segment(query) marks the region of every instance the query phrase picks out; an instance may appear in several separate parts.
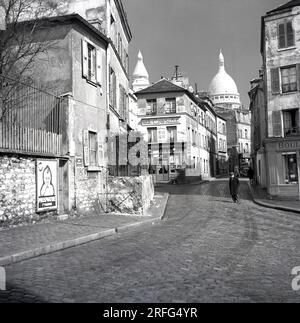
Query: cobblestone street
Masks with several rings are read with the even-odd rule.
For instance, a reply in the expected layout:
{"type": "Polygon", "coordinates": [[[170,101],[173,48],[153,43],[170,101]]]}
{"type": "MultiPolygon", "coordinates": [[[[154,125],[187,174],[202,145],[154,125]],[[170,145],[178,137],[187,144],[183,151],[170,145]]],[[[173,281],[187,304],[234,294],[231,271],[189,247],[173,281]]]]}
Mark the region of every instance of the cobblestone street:
{"type": "Polygon", "coordinates": [[[179,185],[160,187],[158,191],[168,191],[170,195],[165,219],[159,224],[125,233],[119,236],[102,240],[19,263],[6,267],[7,281],[7,292],[0,292],[0,302],[22,301],[27,302],[257,302],[300,302],[300,292],[293,291],[291,285],[293,277],[291,273],[293,267],[300,266],[300,215],[264,208],[253,204],[246,181],[241,184],[241,204],[233,204],[228,192],[227,182],[221,180],[200,185],[179,185]]]}

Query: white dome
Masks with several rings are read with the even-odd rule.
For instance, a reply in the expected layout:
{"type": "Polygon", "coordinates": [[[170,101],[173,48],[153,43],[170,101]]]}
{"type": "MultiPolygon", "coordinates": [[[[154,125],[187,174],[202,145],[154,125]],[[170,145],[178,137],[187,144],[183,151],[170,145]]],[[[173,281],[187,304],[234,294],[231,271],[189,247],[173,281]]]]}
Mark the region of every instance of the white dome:
{"type": "Polygon", "coordinates": [[[218,72],[211,82],[209,86],[209,95],[214,99],[217,95],[217,99],[220,99],[219,95],[220,96],[229,95],[228,100],[225,100],[226,102],[230,101],[233,103],[240,103],[240,98],[238,90],[235,82],[231,76],[226,72],[225,68],[224,57],[222,53],[223,52],[220,52],[219,59],[219,70],[218,72]]]}
{"type": "Polygon", "coordinates": [[[133,74],[133,78],[149,78],[149,75],[143,62],[143,57],[141,51],[139,51],[138,56],[138,61],[134,70],[133,74]]]}
{"type": "Polygon", "coordinates": [[[132,77],[133,83],[132,82],[133,88],[133,89],[135,92],[145,88],[149,86],[150,84],[149,79],[149,75],[147,71],[143,61],[143,57],[141,51],[139,51],[138,56],[138,61],[134,70],[132,77]]]}

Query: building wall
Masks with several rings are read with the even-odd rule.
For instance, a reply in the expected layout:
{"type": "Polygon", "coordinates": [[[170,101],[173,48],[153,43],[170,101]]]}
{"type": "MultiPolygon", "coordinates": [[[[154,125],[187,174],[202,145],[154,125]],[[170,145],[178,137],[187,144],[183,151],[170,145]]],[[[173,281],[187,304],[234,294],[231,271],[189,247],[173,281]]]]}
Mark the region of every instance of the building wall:
{"type": "Polygon", "coordinates": [[[265,189],[267,185],[266,171],[266,165],[264,143],[266,136],[266,124],[267,126],[265,100],[263,86],[263,78],[259,78],[251,81],[251,89],[249,93],[250,100],[251,120],[251,155],[253,162],[253,166],[255,174],[256,181],[265,189]]]}
{"type": "Polygon", "coordinates": [[[288,180],[290,171],[295,172],[298,178],[300,173],[299,168],[300,159],[299,156],[299,145],[300,141],[299,126],[300,117],[298,117],[297,124],[298,131],[290,136],[284,132],[284,112],[291,109],[295,109],[299,111],[300,93],[300,44],[299,40],[300,32],[300,7],[298,6],[284,12],[280,12],[264,17],[264,33],[263,56],[265,72],[264,76],[266,96],[267,114],[267,139],[265,139],[267,179],[267,188],[269,193],[276,196],[294,198],[299,198],[299,178],[296,180],[288,180]],[[294,32],[294,46],[283,48],[279,48],[279,44],[278,25],[287,21],[291,21],[294,32]],[[296,74],[296,87],[294,91],[283,93],[282,82],[282,67],[295,66],[296,74]],[[293,170],[289,168],[287,160],[294,156],[296,161],[295,166],[293,170]]]}
{"type": "Polygon", "coordinates": [[[107,76],[106,71],[106,44],[87,29],[75,23],[59,23],[55,26],[51,25],[42,30],[40,36],[44,40],[54,41],[45,54],[40,54],[31,70],[30,76],[44,89],[64,96],[63,106],[66,111],[64,122],[66,126],[64,130],[64,154],[69,160],[65,168],[66,175],[64,179],[64,193],[69,202],[62,212],[69,212],[75,208],[82,213],[88,213],[93,211],[93,207],[98,205],[99,199],[96,194],[100,194],[100,202],[105,190],[106,180],[106,167],[107,159],[100,157],[100,145],[105,155],[105,139],[107,135],[106,124],[107,99],[106,94],[107,90],[106,83],[107,76]],[[101,75],[99,83],[91,82],[83,75],[83,55],[82,44],[84,40],[94,46],[97,52],[97,63],[101,68],[101,75]],[[84,136],[89,131],[96,133],[98,149],[97,164],[93,166],[86,162],[84,136]]]}
{"type": "Polygon", "coordinates": [[[274,95],[272,92],[271,73],[271,69],[300,63],[300,44],[299,40],[300,32],[300,7],[295,7],[291,12],[281,13],[274,16],[266,17],[265,20],[265,54],[266,84],[267,109],[268,125],[268,136],[271,137],[275,136],[280,137],[280,133],[275,133],[272,120],[274,112],[286,110],[295,108],[299,108],[300,96],[300,91],[295,92],[283,95],[280,93],[274,95]],[[287,18],[292,19],[292,21],[295,33],[295,46],[286,50],[282,50],[278,48],[278,24],[285,21],[287,18]]]}
{"type": "Polygon", "coordinates": [[[238,145],[237,130],[237,128],[236,115],[234,110],[230,110],[221,108],[217,106],[216,105],[215,110],[221,117],[222,117],[226,120],[227,128],[226,126],[227,132],[227,145],[229,149],[238,145]]]}
{"type": "Polygon", "coordinates": [[[35,213],[36,197],[35,172],[35,162],[34,158],[26,158],[14,157],[0,154],[0,227],[6,225],[15,225],[24,222],[30,222],[30,221],[35,213]]]}
{"type": "MultiPolygon", "coordinates": [[[[144,94],[137,94],[138,98],[138,117],[140,118],[139,129],[143,134],[146,141],[148,141],[148,128],[156,127],[166,132],[168,126],[177,126],[177,142],[181,143],[184,142],[186,148],[184,156],[184,161],[188,166],[186,170],[186,175],[190,177],[200,177],[207,179],[214,175],[216,165],[216,143],[217,139],[216,134],[212,130],[216,131],[216,122],[215,115],[210,111],[205,111],[202,109],[185,94],[178,92],[168,92],[164,93],[144,94]],[[176,98],[176,104],[177,114],[163,114],[163,108],[166,103],[166,98],[176,98]],[[157,99],[157,115],[146,116],[147,99],[157,99]],[[205,118],[211,121],[205,126],[205,118]],[[201,112],[203,117],[202,123],[201,112]]],[[[162,141],[158,138],[159,142],[167,142],[167,136],[162,141]]]]}

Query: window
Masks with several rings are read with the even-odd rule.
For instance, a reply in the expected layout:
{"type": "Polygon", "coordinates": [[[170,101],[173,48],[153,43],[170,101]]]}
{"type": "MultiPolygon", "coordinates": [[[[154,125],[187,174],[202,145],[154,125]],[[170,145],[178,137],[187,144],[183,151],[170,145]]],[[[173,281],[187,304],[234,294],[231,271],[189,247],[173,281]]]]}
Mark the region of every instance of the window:
{"type": "Polygon", "coordinates": [[[245,144],[244,153],[249,153],[249,144],[247,143],[245,144]]]}
{"type": "Polygon", "coordinates": [[[147,115],[156,115],[157,113],[157,100],[155,99],[149,99],[145,102],[147,102],[147,115]]]}
{"type": "Polygon", "coordinates": [[[297,77],[296,66],[292,66],[292,67],[281,68],[281,77],[282,89],[282,93],[290,92],[298,90],[297,89],[297,77]]]}
{"type": "Polygon", "coordinates": [[[298,183],[298,179],[297,162],[297,158],[296,154],[288,154],[283,156],[284,158],[285,176],[285,183],[287,184],[291,184],[298,183]]]}
{"type": "Polygon", "coordinates": [[[292,109],[294,110],[283,111],[284,128],[284,132],[285,136],[289,136],[298,135],[299,133],[299,110],[297,109],[292,109]]]}
{"type": "Polygon", "coordinates": [[[82,40],[82,73],[83,77],[87,79],[87,80],[96,84],[101,84],[101,74],[102,56],[100,50],[96,49],[96,47],[90,43],[85,40],[82,40]]]}
{"type": "Polygon", "coordinates": [[[97,166],[97,154],[98,148],[97,137],[97,133],[89,131],[89,156],[90,166],[97,166]]]}
{"type": "Polygon", "coordinates": [[[113,69],[111,68],[110,67],[109,82],[109,86],[110,102],[110,106],[114,108],[114,109],[118,108],[116,106],[116,97],[117,93],[116,84],[116,75],[113,69]]]}
{"type": "Polygon", "coordinates": [[[92,45],[88,44],[88,79],[94,81],[96,81],[96,49],[92,45]]]}
{"type": "Polygon", "coordinates": [[[245,139],[248,139],[248,131],[249,130],[245,129],[245,139]]]}
{"type": "Polygon", "coordinates": [[[153,143],[152,142],[156,143],[157,141],[157,128],[148,128],[148,139],[149,143],[153,143]]]}
{"type": "Polygon", "coordinates": [[[226,134],[226,127],[224,123],[223,123],[222,127],[223,125],[223,134],[226,134]]]}
{"type": "Polygon", "coordinates": [[[171,114],[176,113],[176,99],[174,98],[166,98],[165,113],[167,114],[171,114]]]}
{"type": "Polygon", "coordinates": [[[290,22],[289,20],[288,22],[282,23],[278,25],[278,45],[279,49],[284,48],[291,47],[295,45],[294,36],[294,31],[291,20],[290,22]]]}
{"type": "Polygon", "coordinates": [[[177,127],[175,126],[171,127],[167,127],[168,137],[168,141],[171,142],[176,142],[177,140],[177,127]]]}

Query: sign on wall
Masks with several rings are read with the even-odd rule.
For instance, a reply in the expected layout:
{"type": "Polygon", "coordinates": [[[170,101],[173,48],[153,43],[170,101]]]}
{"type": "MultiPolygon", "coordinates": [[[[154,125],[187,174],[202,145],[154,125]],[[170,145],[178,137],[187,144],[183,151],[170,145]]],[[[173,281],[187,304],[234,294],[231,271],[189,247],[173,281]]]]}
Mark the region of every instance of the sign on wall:
{"type": "Polygon", "coordinates": [[[36,172],[37,194],[37,212],[41,212],[53,210],[57,210],[58,208],[58,175],[58,165],[57,160],[46,160],[38,159],[36,166],[36,172]]]}

